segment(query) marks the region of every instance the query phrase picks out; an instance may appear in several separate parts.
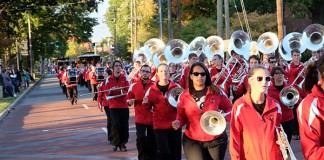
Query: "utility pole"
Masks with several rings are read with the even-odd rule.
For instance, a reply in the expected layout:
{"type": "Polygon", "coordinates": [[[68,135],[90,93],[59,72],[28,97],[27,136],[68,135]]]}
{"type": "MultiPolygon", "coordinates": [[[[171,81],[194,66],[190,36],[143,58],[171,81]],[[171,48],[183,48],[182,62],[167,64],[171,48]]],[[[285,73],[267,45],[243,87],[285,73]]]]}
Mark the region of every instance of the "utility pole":
{"type": "Polygon", "coordinates": [[[133,34],[133,1],[135,0],[131,0],[130,6],[131,12],[130,22],[131,32],[131,40],[130,38],[131,44],[131,54],[134,50],[134,46],[133,41],[134,43],[133,39],[134,35],[133,34]]]}
{"type": "Polygon", "coordinates": [[[134,4],[133,6],[134,8],[133,7],[134,16],[135,20],[134,18],[134,48],[136,48],[137,42],[137,17],[136,4],[136,0],[133,0],[134,4]]]}
{"type": "Polygon", "coordinates": [[[223,16],[222,18],[223,11],[222,6],[223,8],[222,1],[224,0],[217,0],[217,32],[218,36],[222,37],[223,29],[222,31],[223,25],[223,16]]]}
{"type": "Polygon", "coordinates": [[[161,10],[162,7],[161,0],[158,1],[158,5],[159,9],[158,7],[159,13],[159,24],[160,38],[162,41],[162,35],[163,37],[162,30],[162,8],[161,10]]]}
{"type": "Polygon", "coordinates": [[[30,12],[28,9],[28,15],[27,13],[28,17],[28,32],[29,38],[28,36],[29,42],[29,48],[30,64],[30,75],[33,76],[33,51],[32,47],[31,32],[30,17],[30,12]]]}
{"type": "Polygon", "coordinates": [[[283,32],[284,34],[283,29],[283,1],[281,0],[276,0],[277,17],[277,24],[278,34],[278,38],[279,40],[283,39],[283,32]]]}
{"type": "Polygon", "coordinates": [[[171,0],[168,0],[168,5],[167,3],[168,7],[168,28],[169,40],[172,40],[173,38],[172,24],[171,13],[172,15],[172,10],[171,6],[172,8],[171,0]]]}

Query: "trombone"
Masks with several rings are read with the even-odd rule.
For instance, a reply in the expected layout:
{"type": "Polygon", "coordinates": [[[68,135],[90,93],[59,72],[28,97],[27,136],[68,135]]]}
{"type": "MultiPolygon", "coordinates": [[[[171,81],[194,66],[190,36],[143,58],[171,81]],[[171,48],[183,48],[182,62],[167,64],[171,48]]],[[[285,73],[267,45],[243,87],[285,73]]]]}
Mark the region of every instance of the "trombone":
{"type": "MultiPolygon", "coordinates": [[[[287,106],[291,109],[292,109],[294,105],[298,102],[300,96],[298,90],[295,88],[293,86],[297,80],[303,73],[304,71],[307,66],[304,66],[304,67],[299,73],[294,80],[290,85],[286,87],[281,90],[279,96],[280,100],[283,104],[287,106]]],[[[310,64],[312,62],[316,61],[318,57],[314,56],[310,58],[306,63],[310,64]]]]}
{"type": "Polygon", "coordinates": [[[287,136],[283,129],[282,124],[281,126],[281,123],[279,127],[276,126],[277,142],[276,142],[279,146],[283,156],[283,159],[286,160],[288,159],[288,155],[287,151],[288,149],[289,155],[291,160],[297,160],[288,141],[287,136]]]}
{"type": "MultiPolygon", "coordinates": [[[[108,92],[121,89],[127,88],[130,86],[125,86],[123,87],[113,88],[106,90],[99,91],[97,92],[92,92],[95,93],[108,92]]],[[[87,93],[83,94],[78,95],[81,96],[92,94],[93,93],[87,93]]]]}

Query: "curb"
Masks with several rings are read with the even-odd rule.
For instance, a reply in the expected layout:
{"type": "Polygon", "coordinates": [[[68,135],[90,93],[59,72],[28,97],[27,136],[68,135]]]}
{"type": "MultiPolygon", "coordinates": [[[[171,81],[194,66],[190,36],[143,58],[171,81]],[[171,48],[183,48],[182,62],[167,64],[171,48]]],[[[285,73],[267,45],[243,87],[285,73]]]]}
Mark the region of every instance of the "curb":
{"type": "Polygon", "coordinates": [[[30,93],[28,92],[34,88],[34,86],[38,85],[38,83],[47,75],[43,75],[40,79],[33,84],[34,85],[30,87],[26,90],[16,99],[15,100],[15,101],[8,106],[5,110],[0,113],[0,121],[2,121],[10,112],[26,95],[26,94],[30,93]]]}

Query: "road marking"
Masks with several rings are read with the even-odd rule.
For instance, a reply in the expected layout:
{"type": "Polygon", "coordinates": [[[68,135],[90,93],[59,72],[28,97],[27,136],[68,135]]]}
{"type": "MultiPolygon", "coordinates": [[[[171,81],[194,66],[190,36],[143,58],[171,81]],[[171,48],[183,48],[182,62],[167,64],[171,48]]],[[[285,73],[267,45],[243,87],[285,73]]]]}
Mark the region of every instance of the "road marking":
{"type": "Polygon", "coordinates": [[[83,104],[83,106],[85,109],[89,109],[89,107],[85,104],[83,104]]]}
{"type": "Polygon", "coordinates": [[[107,134],[108,134],[107,129],[106,127],[102,127],[101,129],[107,134]]]}

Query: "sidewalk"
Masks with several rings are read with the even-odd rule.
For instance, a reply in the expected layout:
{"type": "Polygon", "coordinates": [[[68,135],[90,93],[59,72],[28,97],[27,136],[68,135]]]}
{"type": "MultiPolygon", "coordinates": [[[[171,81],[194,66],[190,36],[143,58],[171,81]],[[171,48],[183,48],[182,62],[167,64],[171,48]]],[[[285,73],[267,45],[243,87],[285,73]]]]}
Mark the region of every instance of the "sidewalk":
{"type": "Polygon", "coordinates": [[[22,99],[31,91],[34,87],[35,86],[46,76],[48,75],[44,75],[38,79],[37,78],[35,82],[31,82],[28,88],[24,88],[22,92],[21,90],[21,93],[17,94],[17,97],[10,97],[2,98],[0,104],[2,103],[2,100],[6,100],[11,98],[15,98],[13,102],[3,110],[0,114],[0,120],[1,122],[3,118],[6,117],[7,114],[11,112],[10,111],[14,109],[14,108],[21,100],[22,99]]]}

